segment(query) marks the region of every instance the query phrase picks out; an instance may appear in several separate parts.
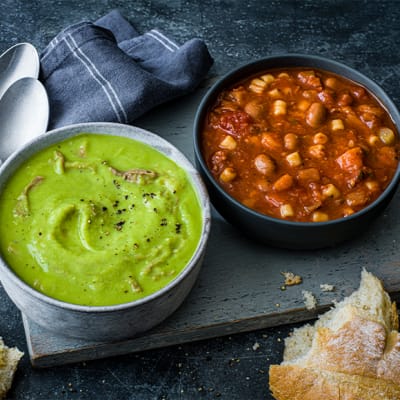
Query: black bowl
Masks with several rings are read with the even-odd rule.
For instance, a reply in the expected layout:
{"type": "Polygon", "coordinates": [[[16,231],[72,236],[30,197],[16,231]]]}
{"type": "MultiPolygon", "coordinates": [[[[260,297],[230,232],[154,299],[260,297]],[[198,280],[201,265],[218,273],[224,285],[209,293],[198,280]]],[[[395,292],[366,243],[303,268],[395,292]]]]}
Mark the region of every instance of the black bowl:
{"type": "Polygon", "coordinates": [[[272,68],[299,67],[310,67],[331,72],[340,75],[365,87],[374,95],[387,110],[398,130],[400,126],[400,113],[389,97],[380,86],[359,72],[341,63],[317,56],[296,54],[283,55],[267,57],[242,66],[230,72],[215,83],[202,100],[195,117],[194,126],[194,145],[196,165],[209,191],[211,202],[219,213],[229,222],[245,234],[256,240],[273,246],[291,249],[316,249],[335,245],[363,233],[374,219],[384,210],[392,198],[400,181],[400,164],[391,182],[379,198],[362,210],[344,218],[322,222],[295,222],[274,218],[257,212],[240,203],[224,191],[211,174],[202,155],[200,142],[204,123],[208,110],[215,102],[219,94],[225,89],[245,78],[272,68]]]}

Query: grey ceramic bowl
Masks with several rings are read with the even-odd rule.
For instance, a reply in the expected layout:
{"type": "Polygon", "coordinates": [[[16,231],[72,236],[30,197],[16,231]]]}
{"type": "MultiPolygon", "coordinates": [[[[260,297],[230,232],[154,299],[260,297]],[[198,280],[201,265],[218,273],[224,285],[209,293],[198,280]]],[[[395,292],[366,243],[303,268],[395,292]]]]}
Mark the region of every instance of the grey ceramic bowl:
{"type": "Polygon", "coordinates": [[[31,142],[10,157],[0,168],[0,190],[18,167],[27,159],[37,152],[50,145],[84,132],[122,136],[134,139],[150,145],[174,161],[188,172],[199,199],[203,212],[201,238],[196,251],[192,258],[181,273],[167,286],[155,293],[139,300],[123,304],[111,306],[81,306],[67,303],[53,299],[33,289],[18,278],[0,255],[0,276],[1,282],[8,295],[16,305],[28,318],[57,335],[62,335],[85,339],[102,341],[117,340],[130,337],[147,330],[159,323],[176,310],[182,303],[194,284],[200,270],[210,230],[210,210],[208,194],[197,171],[181,152],[159,136],[135,127],[124,125],[108,123],[86,123],[53,130],[31,142]]]}
{"type": "Polygon", "coordinates": [[[290,67],[310,67],[333,72],[360,84],[365,87],[379,99],[381,103],[388,111],[399,130],[400,124],[400,115],[395,105],[381,87],[359,72],[341,63],[317,56],[297,54],[284,55],[267,57],[242,66],[230,72],[215,83],[207,93],[200,103],[194,122],[194,147],[197,166],[207,186],[212,203],[222,216],[246,235],[260,242],[283,248],[294,249],[312,249],[333,246],[343,241],[353,238],[366,230],[373,219],[377,217],[385,208],[392,198],[398,186],[400,179],[400,165],[391,182],[380,197],[366,208],[345,218],[323,222],[308,223],[287,221],[270,217],[259,213],[245,206],[226,193],[216,181],[210,172],[203,157],[201,150],[201,138],[203,126],[208,110],[215,102],[221,91],[248,77],[271,68],[290,67]]]}

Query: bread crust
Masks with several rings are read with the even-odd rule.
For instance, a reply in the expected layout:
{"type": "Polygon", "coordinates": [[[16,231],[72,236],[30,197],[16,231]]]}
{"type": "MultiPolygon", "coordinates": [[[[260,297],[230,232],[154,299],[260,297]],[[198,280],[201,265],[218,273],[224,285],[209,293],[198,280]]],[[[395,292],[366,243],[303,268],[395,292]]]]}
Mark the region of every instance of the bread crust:
{"type": "Polygon", "coordinates": [[[373,378],[356,375],[352,375],[312,368],[303,367],[295,365],[271,365],[269,370],[270,388],[273,396],[278,400],[388,400],[400,400],[400,387],[392,383],[377,378],[373,378]]]}
{"type": "Polygon", "coordinates": [[[0,338],[0,399],[5,399],[8,391],[9,391],[12,385],[14,375],[16,371],[19,361],[24,354],[16,348],[10,348],[4,345],[2,338],[0,338]]]}

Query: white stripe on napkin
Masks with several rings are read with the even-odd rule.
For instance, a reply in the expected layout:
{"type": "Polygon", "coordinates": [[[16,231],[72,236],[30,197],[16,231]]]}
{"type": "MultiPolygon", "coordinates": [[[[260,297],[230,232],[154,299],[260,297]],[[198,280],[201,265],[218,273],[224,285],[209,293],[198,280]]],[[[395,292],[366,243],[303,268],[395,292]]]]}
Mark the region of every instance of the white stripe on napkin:
{"type": "Polygon", "coordinates": [[[100,72],[95,65],[85,53],[78,46],[71,34],[69,34],[63,38],[69,48],[74,56],[84,65],[91,75],[96,82],[101,86],[107,97],[116,115],[118,122],[123,123],[121,122],[127,123],[128,121],[127,115],[125,111],[117,94],[111,84],[100,72]],[[74,46],[73,46],[68,42],[67,37],[71,40],[74,46]],[[123,118],[120,117],[122,113],[123,118]]]}
{"type": "Polygon", "coordinates": [[[165,36],[158,31],[153,29],[149,32],[145,33],[150,36],[161,44],[167,49],[172,52],[173,52],[178,49],[179,49],[179,46],[177,45],[165,36]]]}
{"type": "Polygon", "coordinates": [[[167,43],[168,43],[173,47],[175,47],[175,49],[179,49],[179,47],[178,45],[163,34],[157,30],[156,29],[152,29],[151,32],[156,35],[162,39],[167,43]]]}

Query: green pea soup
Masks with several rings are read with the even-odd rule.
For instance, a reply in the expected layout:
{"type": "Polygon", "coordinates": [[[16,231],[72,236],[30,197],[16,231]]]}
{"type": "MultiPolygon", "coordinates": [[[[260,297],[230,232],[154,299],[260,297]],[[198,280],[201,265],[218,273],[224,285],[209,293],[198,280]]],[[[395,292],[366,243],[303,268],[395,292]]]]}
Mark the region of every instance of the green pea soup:
{"type": "Polygon", "coordinates": [[[179,275],[196,251],[202,231],[202,212],[196,192],[186,171],[160,152],[145,144],[125,137],[83,133],[42,150],[25,162],[8,181],[0,195],[0,252],[12,270],[27,284],[50,297],[73,304],[96,306],[113,305],[133,301],[149,295],[164,287],[179,275]]]}

